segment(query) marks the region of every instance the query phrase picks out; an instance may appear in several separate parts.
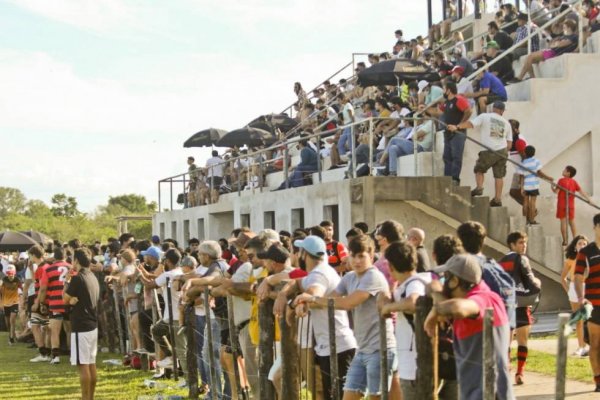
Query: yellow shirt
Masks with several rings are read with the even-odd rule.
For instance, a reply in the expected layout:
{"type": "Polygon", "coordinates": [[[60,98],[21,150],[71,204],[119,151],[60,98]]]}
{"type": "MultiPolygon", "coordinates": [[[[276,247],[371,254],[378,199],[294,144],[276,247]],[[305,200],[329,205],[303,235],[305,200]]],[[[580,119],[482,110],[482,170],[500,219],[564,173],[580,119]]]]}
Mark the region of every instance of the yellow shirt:
{"type": "Polygon", "coordinates": [[[2,298],[2,303],[3,307],[7,307],[15,305],[19,303],[18,289],[20,283],[16,276],[12,281],[7,277],[2,278],[2,285],[0,288],[0,294],[2,298]]]}
{"type": "MultiPolygon", "coordinates": [[[[255,295],[252,295],[251,298],[252,303],[251,308],[251,314],[249,322],[249,333],[251,341],[255,345],[259,345],[260,336],[258,310],[259,301],[255,295]]],[[[257,276],[254,274],[251,275],[248,281],[251,283],[255,283],[260,279],[264,278],[268,276],[268,271],[266,268],[262,268],[261,272],[257,276]]],[[[275,341],[280,341],[280,330],[279,325],[276,320],[275,325],[275,341]]]]}

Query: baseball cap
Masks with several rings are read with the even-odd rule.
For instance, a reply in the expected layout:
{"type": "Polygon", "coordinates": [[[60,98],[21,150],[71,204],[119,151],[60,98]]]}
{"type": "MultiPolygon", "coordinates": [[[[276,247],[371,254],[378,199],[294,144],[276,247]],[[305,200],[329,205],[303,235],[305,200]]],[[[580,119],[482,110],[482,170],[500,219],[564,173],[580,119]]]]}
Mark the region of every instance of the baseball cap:
{"type": "Polygon", "coordinates": [[[326,245],[323,239],[322,239],[317,236],[311,235],[302,240],[297,240],[293,242],[295,247],[303,249],[310,254],[318,257],[322,256],[326,254],[326,245]]]}
{"type": "Polygon", "coordinates": [[[458,254],[453,256],[443,265],[433,269],[433,272],[439,274],[445,272],[449,272],[469,283],[478,284],[482,278],[482,269],[476,257],[469,254],[458,254]]]}
{"type": "Polygon", "coordinates": [[[246,245],[250,239],[254,238],[257,235],[253,232],[241,232],[237,237],[236,239],[232,241],[232,245],[239,248],[243,249],[246,245]]]}
{"type": "Polygon", "coordinates": [[[505,110],[505,103],[501,101],[495,101],[492,107],[499,110],[505,110]]]}
{"type": "Polygon", "coordinates": [[[485,47],[488,48],[492,48],[499,49],[500,47],[498,43],[495,41],[494,40],[487,42],[487,43],[485,47]]]}
{"type": "Polygon", "coordinates": [[[16,268],[15,266],[11,264],[6,267],[6,275],[11,276],[17,275],[16,274],[16,268]]]}
{"type": "Polygon", "coordinates": [[[158,244],[159,242],[160,244],[160,237],[157,235],[153,235],[151,239],[152,243],[158,244]]]}
{"type": "Polygon", "coordinates": [[[161,251],[156,247],[152,246],[146,250],[141,252],[140,254],[143,256],[149,256],[158,259],[160,259],[161,255],[161,251]]]}
{"type": "Polygon", "coordinates": [[[455,73],[455,72],[461,75],[461,76],[463,75],[465,71],[463,67],[458,65],[452,68],[451,73],[455,73]]]}
{"type": "Polygon", "coordinates": [[[19,260],[27,260],[29,257],[27,253],[25,252],[21,252],[19,255],[19,260]]]}
{"type": "Polygon", "coordinates": [[[266,259],[282,264],[286,262],[290,258],[290,254],[288,250],[280,244],[277,243],[270,246],[267,251],[257,254],[258,258],[262,259],[266,259]]]}
{"type": "Polygon", "coordinates": [[[422,80],[418,82],[419,93],[421,93],[429,84],[430,83],[425,80],[422,80]]]}

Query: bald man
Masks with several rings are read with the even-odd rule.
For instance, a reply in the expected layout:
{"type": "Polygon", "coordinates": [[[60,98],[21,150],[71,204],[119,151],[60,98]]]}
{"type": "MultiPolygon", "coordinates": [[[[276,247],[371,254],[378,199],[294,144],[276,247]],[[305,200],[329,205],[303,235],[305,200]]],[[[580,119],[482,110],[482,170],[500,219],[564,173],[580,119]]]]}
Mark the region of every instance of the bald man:
{"type": "Polygon", "coordinates": [[[424,272],[430,270],[430,261],[429,256],[427,251],[423,245],[425,238],[425,233],[422,229],[414,227],[407,232],[407,240],[410,244],[416,248],[417,252],[417,272],[424,272]]]}

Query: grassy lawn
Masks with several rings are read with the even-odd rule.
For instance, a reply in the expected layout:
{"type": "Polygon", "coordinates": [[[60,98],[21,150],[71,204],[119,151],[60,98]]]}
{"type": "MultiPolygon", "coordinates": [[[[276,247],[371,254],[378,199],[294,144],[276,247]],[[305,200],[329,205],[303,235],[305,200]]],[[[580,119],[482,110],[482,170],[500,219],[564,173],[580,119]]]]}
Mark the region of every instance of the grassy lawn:
{"type": "MultiPolygon", "coordinates": [[[[527,363],[525,368],[525,372],[530,371],[552,376],[556,376],[556,357],[552,354],[533,350],[529,350],[527,359],[527,363]]],[[[589,359],[569,356],[567,359],[567,379],[581,381],[589,383],[592,379],[592,374],[589,359]]],[[[516,351],[514,348],[511,356],[511,360],[513,375],[517,365],[516,358],[516,351]]]]}
{"type": "MultiPolygon", "coordinates": [[[[46,363],[30,363],[29,359],[36,355],[36,350],[27,348],[27,345],[19,343],[13,346],[8,346],[8,335],[3,331],[0,335],[0,399],[63,399],[67,400],[80,398],[79,380],[76,367],[71,366],[67,356],[61,356],[61,365],[50,365],[46,363]]],[[[111,367],[101,362],[107,359],[120,359],[119,355],[107,353],[99,353],[97,361],[98,375],[98,383],[96,391],[96,399],[127,400],[143,399],[147,396],[153,396],[160,393],[167,397],[171,395],[187,395],[187,390],[165,389],[167,390],[149,389],[142,387],[143,379],[149,379],[152,374],[121,366],[111,367]]],[[[160,380],[172,386],[176,383],[172,380],[160,380]]]]}

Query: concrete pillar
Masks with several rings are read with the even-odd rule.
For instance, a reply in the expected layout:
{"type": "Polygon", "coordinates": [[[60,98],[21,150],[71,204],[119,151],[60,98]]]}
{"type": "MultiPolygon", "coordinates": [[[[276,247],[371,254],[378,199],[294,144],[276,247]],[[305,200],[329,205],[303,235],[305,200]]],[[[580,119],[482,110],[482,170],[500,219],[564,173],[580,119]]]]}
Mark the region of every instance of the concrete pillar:
{"type": "Polygon", "coordinates": [[[471,219],[479,222],[483,224],[487,229],[489,225],[489,197],[485,196],[472,197],[471,219]]]}
{"type": "Polygon", "coordinates": [[[562,242],[562,238],[559,236],[546,236],[544,239],[544,259],[540,260],[545,264],[545,266],[557,272],[561,272],[562,270],[564,259],[563,260],[562,242]]]}
{"type": "Polygon", "coordinates": [[[505,245],[509,227],[509,222],[508,211],[506,207],[489,207],[488,218],[489,222],[488,229],[488,236],[493,239],[505,245]]]}
{"type": "Polygon", "coordinates": [[[528,256],[533,259],[539,262],[543,262],[544,258],[544,234],[543,229],[541,225],[531,225],[527,227],[528,241],[528,256]]]}

